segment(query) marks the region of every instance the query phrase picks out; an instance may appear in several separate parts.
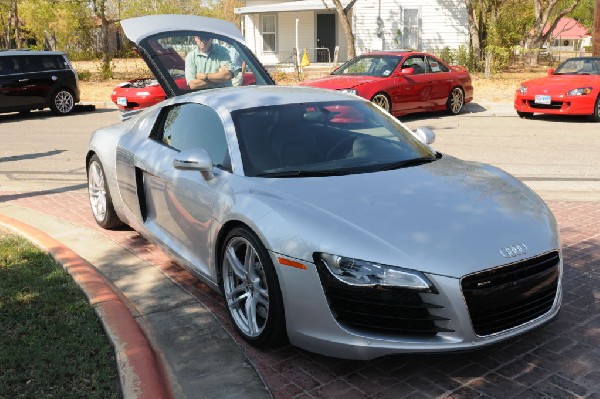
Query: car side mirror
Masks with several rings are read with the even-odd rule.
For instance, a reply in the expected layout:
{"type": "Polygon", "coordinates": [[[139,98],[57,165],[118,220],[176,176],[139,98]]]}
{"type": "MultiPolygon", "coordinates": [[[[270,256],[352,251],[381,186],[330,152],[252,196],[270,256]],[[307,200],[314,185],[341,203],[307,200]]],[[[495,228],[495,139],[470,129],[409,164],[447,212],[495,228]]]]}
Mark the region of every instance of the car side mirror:
{"type": "Polygon", "coordinates": [[[411,75],[415,74],[415,69],[411,67],[407,68],[402,68],[400,72],[401,75],[411,75]]]}
{"type": "Polygon", "coordinates": [[[547,70],[548,74],[549,75],[553,75],[555,71],[555,69],[553,68],[551,68],[547,70]]]}
{"type": "Polygon", "coordinates": [[[185,150],[177,154],[173,162],[174,168],[180,170],[195,170],[200,172],[205,180],[210,182],[214,177],[212,160],[207,151],[201,148],[194,148],[185,150]]]}
{"type": "Polygon", "coordinates": [[[426,127],[418,127],[413,133],[413,134],[418,140],[427,145],[433,144],[435,140],[435,133],[430,129],[426,127]]]}

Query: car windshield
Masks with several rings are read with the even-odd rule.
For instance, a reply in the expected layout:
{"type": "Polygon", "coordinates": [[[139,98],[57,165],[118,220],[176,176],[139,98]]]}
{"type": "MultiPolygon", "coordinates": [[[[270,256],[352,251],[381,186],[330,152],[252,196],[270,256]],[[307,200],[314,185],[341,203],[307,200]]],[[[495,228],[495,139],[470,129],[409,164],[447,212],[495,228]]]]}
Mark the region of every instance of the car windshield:
{"type": "Polygon", "coordinates": [[[359,75],[370,76],[385,77],[390,76],[397,66],[401,58],[394,56],[360,56],[348,62],[332,73],[334,75],[359,75]]]}
{"type": "Polygon", "coordinates": [[[231,38],[211,33],[201,32],[169,32],[171,33],[154,36],[144,40],[141,45],[148,56],[160,71],[170,87],[179,95],[190,91],[226,87],[273,84],[271,79],[260,65],[252,53],[244,46],[231,38]]]}
{"type": "Polygon", "coordinates": [[[572,58],[574,59],[569,59],[559,66],[554,73],[556,75],[600,75],[600,58],[572,58]]]}
{"type": "Polygon", "coordinates": [[[339,102],[298,103],[238,110],[232,113],[246,175],[264,177],[302,177],[355,174],[402,168],[435,161],[436,153],[416,139],[413,134],[395,119],[368,102],[350,100],[339,102]]]}

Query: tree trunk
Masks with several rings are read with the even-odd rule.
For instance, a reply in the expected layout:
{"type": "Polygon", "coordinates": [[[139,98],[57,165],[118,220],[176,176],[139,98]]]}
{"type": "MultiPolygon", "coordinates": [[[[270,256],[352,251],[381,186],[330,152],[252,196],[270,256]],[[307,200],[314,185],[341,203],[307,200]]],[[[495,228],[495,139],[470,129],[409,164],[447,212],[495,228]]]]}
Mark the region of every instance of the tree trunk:
{"type": "Polygon", "coordinates": [[[592,55],[596,57],[600,56],[600,0],[596,0],[595,4],[594,23],[593,32],[593,36],[592,55]]]}
{"type": "Polygon", "coordinates": [[[352,8],[357,0],[353,0],[344,8],[342,5],[340,0],[332,0],[336,8],[336,11],[341,23],[342,27],[344,31],[347,42],[348,59],[354,58],[356,54],[355,47],[355,38],[354,34],[352,30],[352,26],[351,22],[349,18],[349,13],[352,8]]]}
{"type": "Polygon", "coordinates": [[[476,65],[479,65],[481,58],[481,52],[480,29],[480,25],[479,20],[477,17],[477,12],[474,7],[470,0],[465,0],[466,5],[469,25],[469,32],[470,38],[471,50],[473,54],[476,65]]]}

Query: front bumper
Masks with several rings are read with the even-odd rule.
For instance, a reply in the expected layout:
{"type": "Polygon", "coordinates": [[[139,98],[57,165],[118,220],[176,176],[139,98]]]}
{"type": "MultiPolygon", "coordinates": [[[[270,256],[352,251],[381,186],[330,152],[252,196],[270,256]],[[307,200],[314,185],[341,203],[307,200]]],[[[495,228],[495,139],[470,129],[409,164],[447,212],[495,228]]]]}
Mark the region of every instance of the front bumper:
{"type": "Polygon", "coordinates": [[[515,96],[514,106],[515,110],[519,112],[548,114],[557,115],[593,115],[597,94],[592,93],[582,96],[567,96],[563,95],[557,96],[551,96],[551,104],[535,104],[535,94],[522,94],[517,92],[515,96]]]}
{"type": "MultiPolygon", "coordinates": [[[[467,305],[462,292],[460,279],[435,275],[426,275],[438,290],[437,294],[421,293],[422,301],[432,306],[430,312],[440,330],[434,334],[417,335],[413,334],[407,335],[377,331],[367,331],[347,325],[341,325],[332,312],[315,263],[303,262],[308,269],[304,270],[281,266],[277,268],[284,299],[288,336],[292,344],[309,351],[340,358],[365,360],[392,354],[407,353],[425,353],[468,350],[493,344],[521,334],[538,327],[553,319],[558,313],[562,298],[562,293],[560,281],[562,277],[562,258],[558,263],[559,276],[555,296],[549,310],[540,316],[514,327],[484,336],[480,336],[475,333],[467,305]]],[[[272,255],[274,264],[278,265],[276,256],[272,255]]]]}

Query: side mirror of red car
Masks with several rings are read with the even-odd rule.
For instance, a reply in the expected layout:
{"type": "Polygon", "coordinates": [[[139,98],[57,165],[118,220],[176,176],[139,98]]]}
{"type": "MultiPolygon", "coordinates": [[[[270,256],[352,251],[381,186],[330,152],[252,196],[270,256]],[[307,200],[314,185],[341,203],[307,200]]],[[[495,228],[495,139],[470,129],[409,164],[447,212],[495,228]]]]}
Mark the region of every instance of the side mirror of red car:
{"type": "Polygon", "coordinates": [[[555,71],[555,69],[553,68],[551,68],[547,70],[548,74],[549,75],[553,75],[555,71]]]}
{"type": "Polygon", "coordinates": [[[402,68],[400,74],[403,75],[413,75],[415,73],[415,69],[411,67],[407,68],[402,68]]]}

